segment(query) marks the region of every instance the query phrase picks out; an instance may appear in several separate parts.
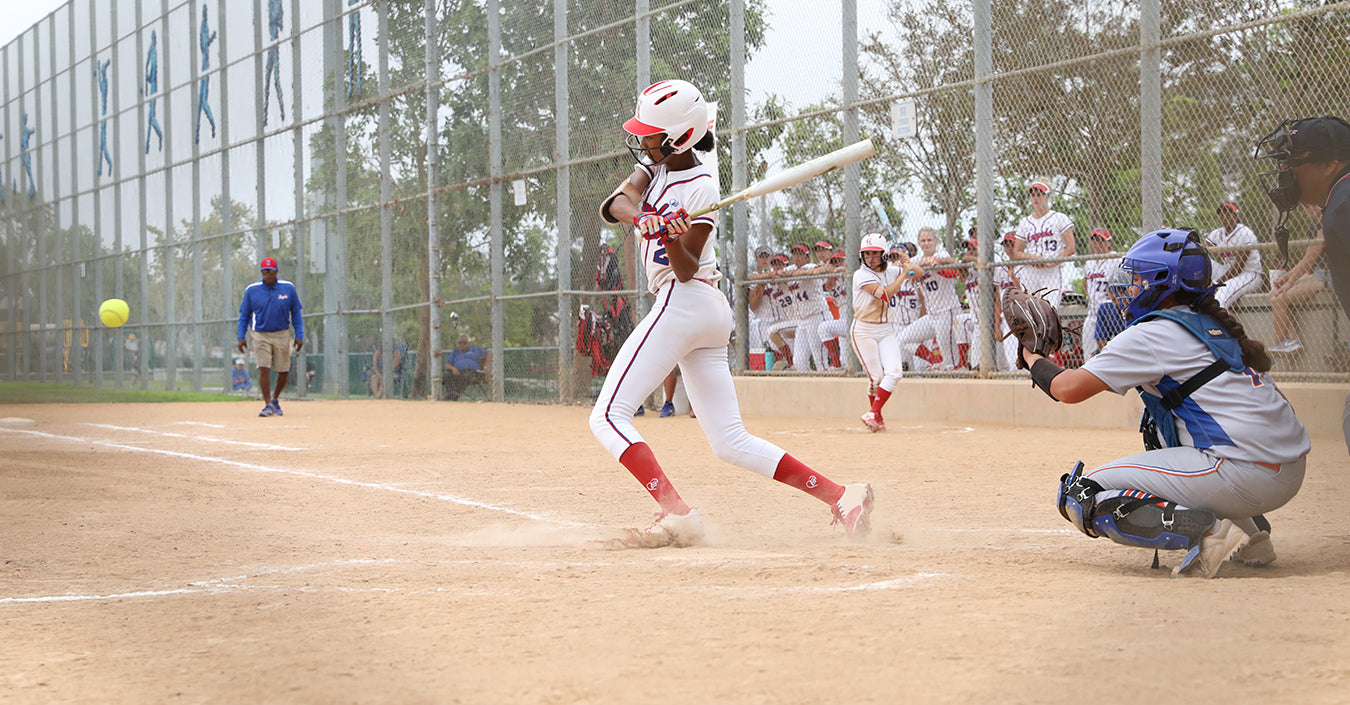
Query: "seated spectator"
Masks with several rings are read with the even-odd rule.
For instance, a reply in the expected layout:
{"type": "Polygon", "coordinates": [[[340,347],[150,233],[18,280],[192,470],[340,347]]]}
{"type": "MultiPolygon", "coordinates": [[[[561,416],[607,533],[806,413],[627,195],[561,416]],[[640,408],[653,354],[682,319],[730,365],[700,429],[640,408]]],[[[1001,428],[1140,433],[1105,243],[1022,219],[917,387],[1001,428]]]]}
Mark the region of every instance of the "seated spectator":
{"type": "Polygon", "coordinates": [[[471,346],[467,335],[460,335],[455,348],[446,352],[445,359],[444,382],[448,400],[457,400],[468,386],[484,382],[487,377],[485,369],[490,363],[491,353],[481,346],[471,346]]]}
{"type": "Polygon", "coordinates": [[[1094,336],[1099,351],[1112,339],[1127,327],[1127,322],[1124,315],[1124,307],[1120,305],[1115,292],[1128,283],[1129,275],[1116,268],[1108,274],[1107,299],[1099,305],[1095,312],[1096,319],[1094,328],[1090,331],[1085,328],[1083,332],[1084,337],[1090,334],[1094,336]]]}
{"type": "Polygon", "coordinates": [[[245,362],[243,358],[236,358],[234,368],[232,372],[232,391],[249,391],[252,387],[252,378],[245,366],[245,362]]]}
{"type": "MultiPolygon", "coordinates": [[[[1330,282],[1328,271],[1322,258],[1323,242],[1317,242],[1308,246],[1299,262],[1290,270],[1272,281],[1269,297],[1275,334],[1279,342],[1268,347],[1271,353],[1292,353],[1302,348],[1293,313],[1293,307],[1314,297],[1319,292],[1327,288],[1330,282]]],[[[1313,219],[1311,239],[1321,240],[1323,236],[1315,207],[1304,205],[1305,209],[1313,219]]]]}
{"type": "Polygon", "coordinates": [[[375,398],[384,398],[384,392],[382,366],[382,353],[380,345],[375,345],[371,364],[363,371],[363,380],[367,382],[368,392],[368,396],[375,398]]]}
{"type": "MultiPolygon", "coordinates": [[[[1256,291],[1260,288],[1261,256],[1257,249],[1218,252],[1219,260],[1212,268],[1213,283],[1220,288],[1214,295],[1220,306],[1227,309],[1243,295],[1256,291]]],[[[1204,243],[1207,249],[1244,246],[1255,246],[1259,243],[1255,233],[1246,225],[1239,222],[1239,210],[1237,205],[1231,202],[1223,202],[1215,209],[1221,226],[1208,234],[1204,243]]]]}

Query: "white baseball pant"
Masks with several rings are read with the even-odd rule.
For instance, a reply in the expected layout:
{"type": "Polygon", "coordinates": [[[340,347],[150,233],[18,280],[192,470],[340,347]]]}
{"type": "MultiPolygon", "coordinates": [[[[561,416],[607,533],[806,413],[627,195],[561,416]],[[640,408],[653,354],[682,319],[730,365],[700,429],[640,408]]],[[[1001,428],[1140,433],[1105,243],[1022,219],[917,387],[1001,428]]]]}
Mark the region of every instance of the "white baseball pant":
{"type": "Polygon", "coordinates": [[[1215,293],[1215,298],[1221,307],[1228,309],[1231,303],[1235,302],[1243,295],[1257,291],[1261,285],[1261,279],[1256,273],[1244,272],[1226,281],[1215,293]]]}
{"type": "Polygon", "coordinates": [[[871,323],[855,320],[850,333],[850,342],[873,387],[888,391],[893,391],[902,375],[903,355],[897,342],[893,326],[888,323],[871,323]]]}
{"type": "Polygon", "coordinates": [[[678,363],[692,409],[717,458],[772,478],[786,451],[747,432],[743,424],[728,361],[728,344],[734,327],[729,302],[718,289],[698,279],[683,283],[673,280],[658,292],[655,304],[624,343],[614,360],[589,419],[591,429],[604,448],[617,460],[631,445],[644,441],[631,421],[637,408],[678,363]]]}
{"type": "Polygon", "coordinates": [[[935,337],[942,356],[942,369],[954,368],[957,356],[952,339],[952,325],[955,311],[950,309],[926,314],[918,320],[906,327],[897,334],[897,344],[903,348],[912,343],[921,343],[935,337]]]}

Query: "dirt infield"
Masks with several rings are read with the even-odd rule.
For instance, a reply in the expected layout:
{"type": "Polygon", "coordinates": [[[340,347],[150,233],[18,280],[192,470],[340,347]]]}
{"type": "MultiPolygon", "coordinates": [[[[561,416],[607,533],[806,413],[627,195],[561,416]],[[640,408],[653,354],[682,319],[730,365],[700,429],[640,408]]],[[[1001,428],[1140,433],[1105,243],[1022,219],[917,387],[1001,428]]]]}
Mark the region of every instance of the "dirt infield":
{"type": "Polygon", "coordinates": [[[0,696],[5,703],[1066,703],[1104,702],[1345,703],[1350,697],[1350,460],[1339,438],[1316,437],[1302,494],[1271,517],[1279,560],[1264,570],[1228,565],[1216,580],[1179,579],[1149,568],[1151,554],[1085,538],[1060,518],[1053,506],[1055,482],[1074,459],[1102,462],[1140,448],[1132,430],[1061,432],[1043,428],[915,426],[873,435],[840,419],[750,417],[748,427],[840,481],[872,481],[878,500],[872,541],[850,546],[819,501],[714,459],[691,418],[636,420],[675,483],[712,525],[712,546],[630,551],[604,543],[619,528],[645,524],[656,505],[592,439],[581,407],[395,402],[289,402],[282,418],[257,419],[255,404],[0,406],[0,417],[30,417],[36,425],[0,427],[0,696]]]}

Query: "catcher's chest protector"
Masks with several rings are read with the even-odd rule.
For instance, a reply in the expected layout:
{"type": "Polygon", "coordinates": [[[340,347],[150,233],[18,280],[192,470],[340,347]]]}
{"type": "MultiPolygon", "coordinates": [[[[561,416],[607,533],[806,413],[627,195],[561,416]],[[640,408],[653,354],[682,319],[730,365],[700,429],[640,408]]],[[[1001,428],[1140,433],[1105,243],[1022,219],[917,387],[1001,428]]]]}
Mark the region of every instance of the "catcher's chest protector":
{"type": "Polygon", "coordinates": [[[1211,317],[1198,312],[1166,309],[1147,313],[1130,324],[1135,325],[1153,318],[1165,318],[1180,324],[1199,339],[1216,357],[1216,361],[1161,397],[1144,391],[1142,387],[1137,388],[1145,407],[1141,418],[1140,429],[1147,450],[1180,446],[1173,409],[1177,408],[1197,389],[1227,370],[1240,372],[1245,369],[1239,342],[1211,317]]]}

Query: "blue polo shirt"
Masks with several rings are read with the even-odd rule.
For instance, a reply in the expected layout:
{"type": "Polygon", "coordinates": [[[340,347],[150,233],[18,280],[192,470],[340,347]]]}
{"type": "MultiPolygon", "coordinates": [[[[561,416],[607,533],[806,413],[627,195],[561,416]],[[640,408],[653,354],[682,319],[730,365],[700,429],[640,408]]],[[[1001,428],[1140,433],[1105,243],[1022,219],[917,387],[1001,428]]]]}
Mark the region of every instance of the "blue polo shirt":
{"type": "Polygon", "coordinates": [[[480,371],[482,362],[486,359],[487,351],[481,346],[469,346],[463,353],[456,348],[450,349],[446,354],[446,363],[461,371],[480,371]]]}
{"type": "Polygon", "coordinates": [[[238,339],[244,339],[247,330],[256,330],[262,332],[270,332],[289,329],[294,326],[296,339],[303,339],[302,306],[296,289],[291,282],[279,279],[271,287],[260,281],[250,284],[245,290],[239,312],[238,331],[238,339]]]}

